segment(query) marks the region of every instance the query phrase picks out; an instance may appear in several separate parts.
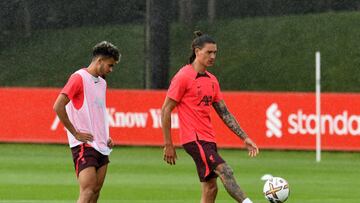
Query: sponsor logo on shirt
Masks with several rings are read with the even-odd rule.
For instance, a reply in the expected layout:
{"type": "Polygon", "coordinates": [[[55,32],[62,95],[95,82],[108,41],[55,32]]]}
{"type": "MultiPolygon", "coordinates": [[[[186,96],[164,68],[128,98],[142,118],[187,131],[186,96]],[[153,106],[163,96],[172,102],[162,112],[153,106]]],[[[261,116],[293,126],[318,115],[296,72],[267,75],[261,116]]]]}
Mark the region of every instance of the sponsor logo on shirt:
{"type": "Polygon", "coordinates": [[[197,104],[198,106],[202,104],[203,102],[205,106],[210,106],[210,105],[212,102],[212,96],[208,96],[207,95],[203,96],[202,100],[197,104]]]}

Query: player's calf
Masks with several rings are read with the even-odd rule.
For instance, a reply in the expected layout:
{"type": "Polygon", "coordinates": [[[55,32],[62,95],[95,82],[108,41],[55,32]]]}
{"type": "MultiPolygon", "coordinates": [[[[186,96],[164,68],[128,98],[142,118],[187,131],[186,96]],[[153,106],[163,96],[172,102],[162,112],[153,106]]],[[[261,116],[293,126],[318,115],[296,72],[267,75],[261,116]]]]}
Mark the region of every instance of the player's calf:
{"type": "Polygon", "coordinates": [[[237,184],[235,179],[233,175],[233,170],[225,163],[218,165],[215,170],[215,172],[220,178],[224,186],[227,191],[237,202],[242,203],[251,203],[251,200],[248,199],[245,194],[241,189],[239,185],[237,184]]]}
{"type": "Polygon", "coordinates": [[[202,194],[201,203],[214,203],[217,195],[218,189],[216,181],[216,178],[213,178],[206,182],[202,182],[202,194]]]}

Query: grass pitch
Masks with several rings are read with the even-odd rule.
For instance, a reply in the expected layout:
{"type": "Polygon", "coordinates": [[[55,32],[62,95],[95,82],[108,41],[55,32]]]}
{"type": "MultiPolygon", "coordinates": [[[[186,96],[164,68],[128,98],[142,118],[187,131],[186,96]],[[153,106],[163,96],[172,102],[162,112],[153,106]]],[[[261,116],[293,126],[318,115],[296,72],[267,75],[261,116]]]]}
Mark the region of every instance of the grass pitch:
{"type": "MultiPolygon", "coordinates": [[[[360,199],[360,153],[340,152],[322,152],[322,163],[315,163],[315,152],[291,151],[262,151],[258,157],[253,159],[247,157],[246,150],[229,150],[221,149],[220,153],[233,169],[236,177],[241,186],[255,203],[267,203],[262,194],[263,181],[259,180],[263,174],[268,173],[287,179],[290,185],[291,194],[288,203],[358,203],[360,199]]],[[[101,194],[99,202],[105,202],[158,203],[188,203],[199,202],[200,196],[200,187],[193,162],[189,156],[181,149],[177,150],[179,160],[175,166],[166,165],[162,160],[162,148],[134,147],[116,147],[110,157],[111,162],[109,166],[108,174],[101,194]]],[[[6,144],[0,144],[0,203],[6,202],[61,203],[75,202],[78,194],[78,189],[69,148],[65,145],[6,144]]],[[[220,181],[218,181],[219,190],[217,202],[222,203],[234,202],[225,191],[220,181]]]]}

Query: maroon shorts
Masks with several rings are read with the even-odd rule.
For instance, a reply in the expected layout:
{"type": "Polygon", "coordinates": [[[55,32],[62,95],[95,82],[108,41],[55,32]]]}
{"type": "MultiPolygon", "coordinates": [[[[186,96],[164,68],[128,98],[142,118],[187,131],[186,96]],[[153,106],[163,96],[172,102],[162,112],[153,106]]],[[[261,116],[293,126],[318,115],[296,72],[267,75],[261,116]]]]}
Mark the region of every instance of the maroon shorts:
{"type": "Polygon", "coordinates": [[[87,144],[82,144],[71,148],[76,174],[78,177],[80,172],[81,171],[86,168],[90,167],[94,167],[97,169],[96,170],[105,165],[109,163],[109,159],[108,156],[102,154],[87,144]]]}
{"type": "Polygon", "coordinates": [[[199,140],[191,142],[184,144],[183,143],[183,147],[188,154],[192,157],[196,165],[198,174],[201,183],[202,182],[206,182],[213,178],[214,178],[218,177],[214,171],[216,167],[220,164],[225,163],[225,162],[218,153],[216,143],[199,140]]]}

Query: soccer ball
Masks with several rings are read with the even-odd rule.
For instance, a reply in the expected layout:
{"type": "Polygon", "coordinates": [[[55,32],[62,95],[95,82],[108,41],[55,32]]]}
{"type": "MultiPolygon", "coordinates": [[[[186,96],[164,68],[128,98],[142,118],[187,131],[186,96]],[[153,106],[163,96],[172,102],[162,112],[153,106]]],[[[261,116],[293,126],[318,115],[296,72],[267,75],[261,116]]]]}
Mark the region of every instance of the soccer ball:
{"type": "Polygon", "coordinates": [[[272,177],[265,182],[263,190],[264,195],[267,200],[272,203],[282,203],[286,201],[288,199],[290,190],[289,191],[289,186],[288,182],[284,179],[279,177],[272,177]]]}

